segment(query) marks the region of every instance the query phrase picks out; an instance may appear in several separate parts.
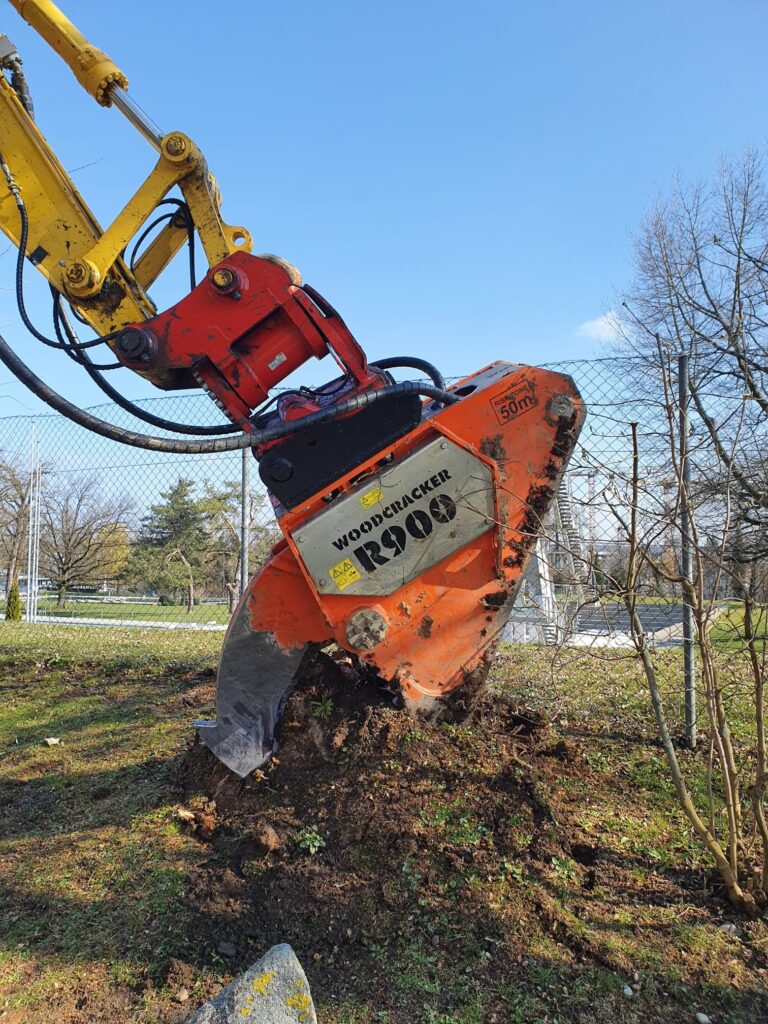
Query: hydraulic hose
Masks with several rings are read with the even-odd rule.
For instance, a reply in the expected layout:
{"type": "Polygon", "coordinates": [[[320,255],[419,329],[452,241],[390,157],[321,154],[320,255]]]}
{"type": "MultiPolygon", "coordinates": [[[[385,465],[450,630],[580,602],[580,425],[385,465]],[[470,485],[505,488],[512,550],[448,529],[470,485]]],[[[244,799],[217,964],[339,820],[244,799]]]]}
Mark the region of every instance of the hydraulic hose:
{"type": "MultiPolygon", "coordinates": [[[[29,332],[38,340],[48,347],[69,352],[69,346],[48,338],[39,331],[30,320],[26,308],[24,297],[24,266],[29,230],[29,220],[19,187],[16,183],[4,158],[0,152],[0,167],[6,179],[10,191],[14,198],[20,218],[20,235],[17,253],[15,276],[15,290],[17,307],[22,321],[29,332]]],[[[114,333],[86,342],[78,342],[78,350],[82,350],[102,344],[114,337],[114,333]]]]}
{"type": "Polygon", "coordinates": [[[62,349],[66,355],[80,366],[84,366],[86,362],[96,370],[121,368],[123,364],[119,362],[106,364],[93,362],[86,351],[78,349],[80,342],[66,317],[61,305],[61,295],[51,284],[50,288],[53,299],[53,317],[54,331],[62,349]],[[62,332],[62,324],[66,327],[67,339],[62,332]]]}
{"type": "MultiPolygon", "coordinates": [[[[42,335],[31,322],[26,311],[23,292],[24,256],[29,225],[26,209],[21,196],[16,192],[15,196],[20,217],[21,230],[16,269],[16,293],[17,305],[24,324],[33,336],[44,344],[64,351],[82,365],[91,378],[107,396],[122,408],[149,425],[171,432],[208,437],[236,433],[239,429],[235,424],[222,424],[203,426],[170,421],[146,411],[126,398],[109,383],[99,371],[103,367],[110,369],[121,364],[111,364],[101,367],[90,359],[87,349],[111,339],[112,335],[82,343],[77,337],[61,305],[60,298],[54,302],[54,326],[59,340],[55,342],[42,335]],[[62,338],[59,329],[59,319],[69,340],[69,344],[62,338]]],[[[384,358],[372,364],[383,370],[396,367],[406,367],[419,370],[431,378],[436,388],[445,393],[445,380],[434,365],[417,357],[401,356],[384,358]]],[[[163,203],[177,205],[183,210],[184,204],[176,200],[165,200],[163,203]]],[[[6,177],[10,180],[10,174],[6,171],[6,177]]],[[[195,272],[191,264],[191,274],[195,272]]]]}
{"type": "MultiPolygon", "coordinates": [[[[227,424],[211,426],[200,426],[175,422],[156,416],[130,401],[112,386],[108,380],[91,365],[88,353],[82,352],[82,364],[89,375],[105,394],[121,407],[146,423],[171,432],[203,436],[222,435],[231,434],[239,431],[239,427],[233,424],[227,424]]],[[[373,362],[369,365],[384,370],[397,367],[406,367],[422,371],[431,378],[437,388],[445,391],[445,380],[434,365],[417,357],[407,357],[390,357],[373,362]]],[[[71,341],[71,328],[62,309],[61,312],[63,322],[71,341]]],[[[257,410],[256,416],[262,410],[257,410]]]]}
{"type": "Polygon", "coordinates": [[[83,353],[83,366],[89,375],[104,393],[125,410],[149,425],[175,433],[205,436],[228,435],[241,431],[237,425],[230,423],[206,426],[180,423],[162,418],[142,408],[122,395],[99,371],[91,366],[87,354],[83,353]]]}
{"type": "MultiPolygon", "coordinates": [[[[205,436],[225,435],[240,432],[240,428],[232,423],[210,426],[186,424],[165,419],[143,409],[123,396],[99,371],[92,362],[87,352],[83,351],[79,361],[90,377],[106,395],[122,408],[149,425],[175,433],[205,436]]],[[[59,313],[64,328],[71,342],[76,336],[64,310],[60,308],[59,313]]]]}
{"type": "Polygon", "coordinates": [[[427,361],[418,357],[407,356],[389,357],[384,359],[371,361],[369,365],[384,370],[399,367],[406,367],[419,370],[426,374],[433,382],[436,387],[442,390],[445,390],[445,381],[441,373],[434,365],[427,361]]]}
{"type": "Polygon", "coordinates": [[[279,424],[257,432],[211,441],[178,440],[155,437],[118,427],[79,408],[49,387],[31,370],[0,335],[0,360],[39,399],[72,421],[104,437],[130,446],[171,454],[208,454],[232,451],[258,446],[358,411],[370,405],[406,394],[418,394],[448,405],[458,402],[457,396],[437,387],[410,382],[397,383],[378,390],[363,393],[292,422],[279,424]]]}
{"type": "MultiPolygon", "coordinates": [[[[368,405],[397,395],[420,394],[450,405],[458,399],[446,391],[443,377],[431,363],[416,357],[389,357],[372,364],[383,370],[393,367],[415,368],[427,374],[434,381],[434,387],[422,386],[412,382],[390,385],[377,391],[367,392],[287,424],[279,424],[264,430],[216,441],[192,441],[158,438],[122,428],[93,416],[64,399],[33,373],[0,336],[0,360],[41,400],[71,420],[103,436],[131,446],[172,453],[194,454],[236,450],[266,443],[359,410],[368,405]]],[[[128,400],[105,379],[87,353],[87,349],[111,340],[113,334],[84,343],[78,339],[57,297],[54,302],[54,327],[58,340],[54,342],[42,335],[31,322],[26,311],[23,292],[23,271],[29,224],[24,202],[1,155],[0,164],[16,201],[21,224],[16,270],[16,298],[22,321],[33,336],[44,344],[64,351],[78,362],[105,394],[121,407],[144,422],[171,432],[205,436],[231,434],[239,429],[233,424],[202,426],[179,423],[155,416],[128,400]],[[62,337],[59,327],[61,322],[69,343],[62,337]]],[[[165,200],[164,204],[185,207],[179,200],[165,200]]],[[[190,272],[194,276],[194,263],[191,255],[190,272]]]]}

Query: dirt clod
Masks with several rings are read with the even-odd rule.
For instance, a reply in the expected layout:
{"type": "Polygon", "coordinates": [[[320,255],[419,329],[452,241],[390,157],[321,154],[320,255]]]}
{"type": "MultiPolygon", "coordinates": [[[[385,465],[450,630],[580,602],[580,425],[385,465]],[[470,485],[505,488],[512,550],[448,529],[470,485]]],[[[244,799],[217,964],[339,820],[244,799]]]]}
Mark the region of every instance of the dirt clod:
{"type": "Polygon", "coordinates": [[[189,806],[177,808],[177,816],[184,822],[189,825],[198,838],[204,841],[209,841],[213,836],[217,828],[216,805],[215,801],[199,796],[189,802],[189,806]]]}
{"type": "Polygon", "coordinates": [[[272,826],[266,822],[262,822],[257,828],[256,837],[257,842],[264,851],[271,853],[280,849],[283,844],[278,834],[272,826]]]}

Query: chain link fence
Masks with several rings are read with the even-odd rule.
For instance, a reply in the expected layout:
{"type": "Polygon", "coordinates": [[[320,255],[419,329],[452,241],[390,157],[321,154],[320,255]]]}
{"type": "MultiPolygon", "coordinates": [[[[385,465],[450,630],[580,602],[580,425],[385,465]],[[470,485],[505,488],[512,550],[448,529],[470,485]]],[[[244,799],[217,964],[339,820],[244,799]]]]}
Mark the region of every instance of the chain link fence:
{"type": "MultiPolygon", "coordinates": [[[[56,415],[0,417],[0,612],[12,580],[17,579],[27,620],[88,625],[110,624],[223,630],[247,576],[259,567],[280,534],[250,453],[175,456],[129,448],[94,435],[56,415]]],[[[673,501],[679,490],[673,456],[677,410],[656,361],[627,358],[561,362],[547,367],[573,377],[589,409],[586,423],[518,596],[506,636],[513,641],[552,644],[630,646],[628,612],[618,594],[628,571],[633,456],[632,423],[636,428],[642,528],[649,554],[640,592],[644,629],[657,645],[675,645],[683,640],[683,600],[679,577],[681,543],[673,501]]],[[[156,415],[190,424],[215,420],[217,410],[205,396],[183,394],[149,399],[139,404],[156,415]]],[[[731,576],[713,571],[710,595],[725,616],[735,592],[731,576]]],[[[142,425],[120,408],[109,405],[91,410],[102,418],[137,430],[142,425]]],[[[702,439],[696,471],[705,482],[707,459],[700,423],[691,427],[692,444],[702,439]]],[[[716,416],[727,417],[734,398],[723,392],[717,399],[716,416]]],[[[723,505],[715,501],[710,512],[717,518],[723,505]]]]}
{"type": "MultiPolygon", "coordinates": [[[[673,488],[666,400],[657,363],[639,358],[610,358],[598,360],[578,360],[549,364],[547,368],[572,376],[589,410],[585,424],[540,536],[511,617],[507,638],[523,642],[621,648],[632,646],[627,611],[619,594],[627,578],[629,555],[630,488],[633,459],[632,424],[636,424],[643,492],[654,482],[656,486],[673,488]]],[[[679,586],[649,572],[640,587],[644,626],[654,644],[677,644],[683,640],[682,592],[679,586]]],[[[680,545],[672,526],[652,544],[653,554],[680,562],[680,545]]]]}
{"type": "MultiPolygon", "coordinates": [[[[17,578],[27,617],[40,621],[224,629],[247,574],[258,569],[280,534],[250,453],[178,456],[129,448],[91,433],[57,415],[40,416],[0,418],[0,588],[5,594],[12,579],[17,578]]],[[[137,404],[158,416],[191,424],[212,423],[218,414],[207,396],[184,394],[146,400],[137,404]]],[[[94,414],[128,428],[143,430],[141,422],[117,406],[106,405],[93,408],[94,414]]]]}
{"type": "Polygon", "coordinates": [[[574,647],[628,649],[634,647],[626,593],[633,551],[639,568],[630,585],[636,613],[650,647],[693,646],[695,632],[684,595],[687,582],[692,580],[713,641],[723,649],[743,642],[743,601],[749,593],[761,618],[766,602],[766,565],[762,511],[749,495],[754,491],[765,494],[765,417],[728,378],[710,378],[698,370],[695,390],[690,393],[687,357],[672,356],[619,358],[551,364],[548,368],[569,374],[579,387],[588,409],[586,422],[538,542],[510,620],[508,639],[574,647]],[[696,573],[691,571],[691,554],[696,551],[696,573]]]}

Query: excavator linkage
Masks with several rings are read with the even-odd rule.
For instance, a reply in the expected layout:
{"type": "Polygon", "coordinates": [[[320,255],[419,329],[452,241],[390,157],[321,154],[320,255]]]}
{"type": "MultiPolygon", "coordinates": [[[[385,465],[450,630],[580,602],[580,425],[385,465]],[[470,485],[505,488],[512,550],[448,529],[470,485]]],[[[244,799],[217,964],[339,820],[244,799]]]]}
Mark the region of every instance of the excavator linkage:
{"type": "Polygon", "coordinates": [[[461,401],[444,407],[426,404],[419,425],[317,494],[281,515],[279,521],[284,537],[242,597],[225,640],[218,676],[215,723],[197,723],[201,740],[241,778],[264,764],[276,748],[276,732],[287,698],[300,677],[305,656],[331,641],[362,659],[399,692],[412,713],[431,715],[449,693],[483,671],[506,624],[520,580],[583,423],[585,407],[570,377],[536,368],[498,361],[450,389],[461,401]]]}

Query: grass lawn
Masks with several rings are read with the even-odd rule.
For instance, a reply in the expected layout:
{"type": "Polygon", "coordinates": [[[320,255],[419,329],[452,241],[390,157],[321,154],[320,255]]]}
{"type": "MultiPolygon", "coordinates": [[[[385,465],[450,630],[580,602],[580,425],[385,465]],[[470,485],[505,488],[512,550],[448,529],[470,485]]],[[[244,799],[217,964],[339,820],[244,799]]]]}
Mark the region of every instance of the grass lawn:
{"type": "MultiPolygon", "coordinates": [[[[386,705],[376,712],[380,738],[343,739],[294,789],[289,743],[260,790],[242,789],[244,808],[226,813],[210,842],[187,830],[177,813],[193,718],[210,716],[220,634],[17,626],[0,622],[0,797],[4,813],[0,839],[0,1024],[178,1022],[279,937],[294,944],[310,978],[322,1024],[563,1024],[567,1022],[690,1022],[702,1011],[716,1024],[749,1024],[768,1019],[768,929],[764,921],[740,921],[720,898],[703,856],[674,804],[648,711],[644,686],[631,657],[571,652],[553,669],[548,650],[506,646],[497,661],[492,687],[539,715],[537,730],[489,719],[473,727],[418,728],[386,705]],[[283,850],[267,853],[253,846],[253,833],[266,812],[286,839],[283,850]],[[234,960],[220,952],[217,937],[233,935],[239,944],[234,960]],[[735,920],[737,936],[719,929],[735,920]],[[324,849],[306,839],[324,835],[324,849]],[[293,907],[297,888],[306,902],[293,907]]],[[[671,691],[679,685],[680,651],[662,653],[662,676],[671,691]]],[[[704,784],[704,756],[681,752],[695,790],[704,784]]],[[[749,717],[746,706],[735,730],[749,743],[749,717]]],[[[326,705],[315,703],[309,719],[323,725],[326,705]]]]}
{"type": "MultiPolygon", "coordinates": [[[[55,598],[41,597],[38,603],[38,613],[42,616],[61,618],[76,618],[101,619],[118,623],[163,622],[171,622],[204,624],[213,623],[225,625],[229,622],[229,613],[226,605],[215,604],[205,604],[195,605],[191,613],[187,613],[186,606],[176,605],[166,606],[158,604],[134,602],[80,601],[74,598],[67,600],[65,608],[58,608],[55,598]]],[[[4,616],[5,609],[4,602],[0,602],[0,616],[4,616]]]]}

